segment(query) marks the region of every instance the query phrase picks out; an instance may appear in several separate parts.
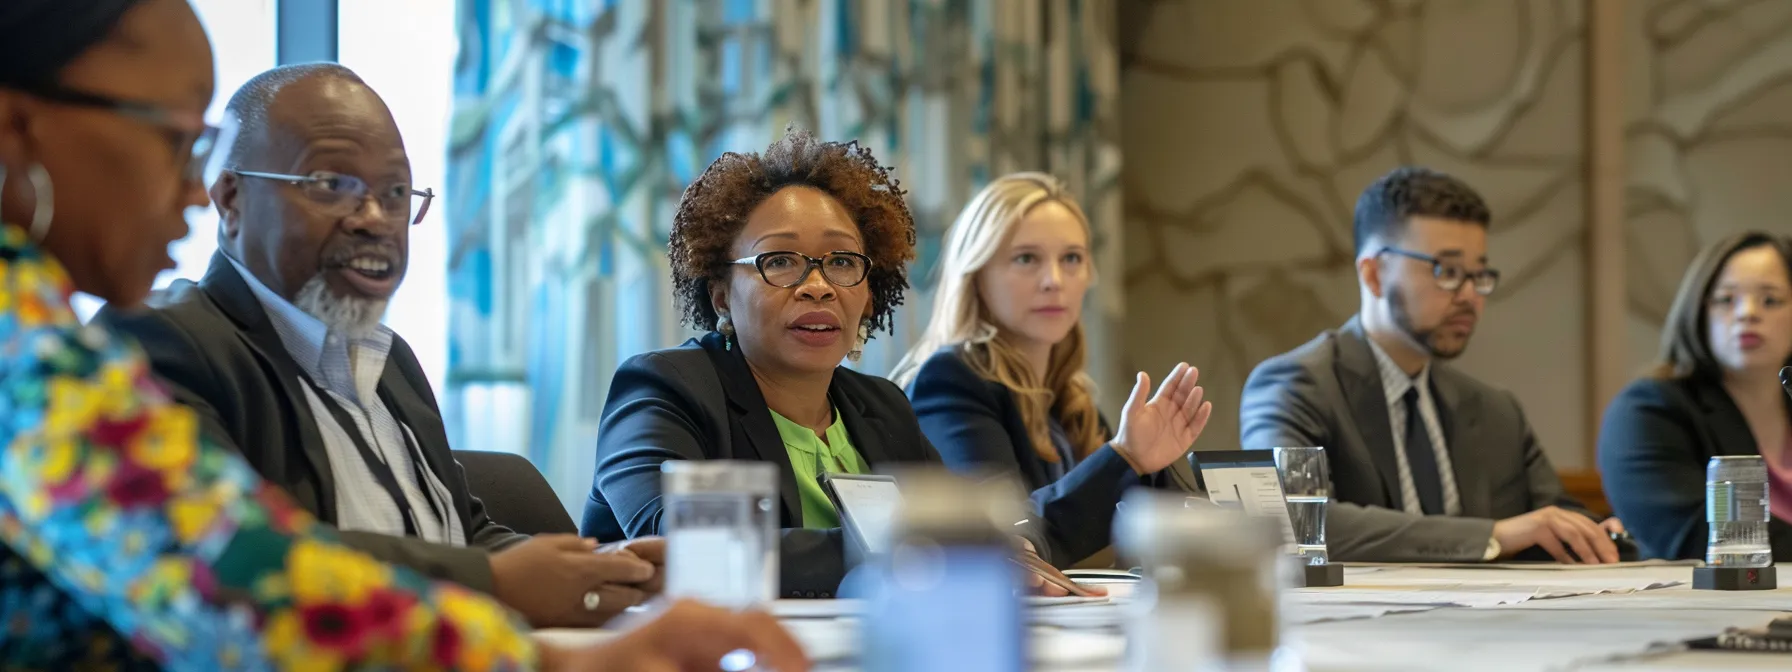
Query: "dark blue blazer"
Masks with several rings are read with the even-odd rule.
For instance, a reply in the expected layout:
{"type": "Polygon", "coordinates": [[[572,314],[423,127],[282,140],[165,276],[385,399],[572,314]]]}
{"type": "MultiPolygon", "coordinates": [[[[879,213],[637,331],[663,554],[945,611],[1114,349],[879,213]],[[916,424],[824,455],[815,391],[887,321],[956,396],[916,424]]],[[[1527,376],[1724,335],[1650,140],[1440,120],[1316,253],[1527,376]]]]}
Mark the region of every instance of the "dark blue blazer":
{"type": "MultiPolygon", "coordinates": [[[[1598,462],[1607,499],[1646,557],[1680,559],[1704,559],[1708,533],[1705,512],[1706,465],[1714,455],[1758,455],[1755,440],[1740,410],[1719,383],[1700,379],[1675,380],[1647,378],[1633,382],[1607,407],[1598,439],[1598,462]]],[[[1792,561],[1792,524],[1776,517],[1769,522],[1769,540],[1776,562],[1792,561]]]]}
{"type": "MultiPolygon", "coordinates": [[[[660,464],[670,460],[748,460],[774,463],[780,471],[780,593],[787,597],[833,597],[847,570],[841,529],[818,530],[802,528],[800,498],[788,453],[757,384],[738,349],[725,349],[721,336],[713,332],[681,346],[637,355],[624,362],[614,376],[601,420],[593,485],[584,513],[580,533],[604,542],[664,533],[660,464]]],[[[888,380],[840,367],[835,370],[829,395],[857,451],[873,471],[904,463],[940,463],[940,457],[924,436],[903,392],[888,380]]],[[[1014,530],[1031,541],[1048,560],[1056,555],[1040,525],[1014,530]]]]}
{"type": "Polygon", "coordinates": [[[1058,479],[1032,446],[1029,433],[1012,392],[1000,383],[983,377],[970,368],[955,345],[938,351],[921,365],[906,391],[923,430],[949,468],[961,471],[994,471],[1016,475],[1031,492],[1035,507],[1049,522],[1047,532],[1058,555],[1053,561],[1068,567],[1110,545],[1115,508],[1125,490],[1138,486],[1174,488],[1197,494],[1206,492],[1188,460],[1183,460],[1156,474],[1140,477],[1110,445],[1103,445],[1058,479]]]}

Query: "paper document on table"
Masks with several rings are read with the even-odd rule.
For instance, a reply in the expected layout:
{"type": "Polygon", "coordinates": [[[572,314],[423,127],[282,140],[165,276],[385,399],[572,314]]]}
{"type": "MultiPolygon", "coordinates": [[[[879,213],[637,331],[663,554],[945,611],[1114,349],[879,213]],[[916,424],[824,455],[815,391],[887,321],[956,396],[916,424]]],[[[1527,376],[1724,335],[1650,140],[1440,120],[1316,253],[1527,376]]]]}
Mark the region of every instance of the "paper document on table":
{"type": "Polygon", "coordinates": [[[1268,466],[1249,466],[1203,467],[1202,474],[1208,488],[1211,501],[1223,507],[1237,508],[1249,515],[1270,517],[1282,529],[1285,544],[1291,547],[1297,544],[1287,504],[1276,468],[1272,464],[1268,466]]]}
{"type": "Polygon", "coordinates": [[[864,608],[864,601],[859,599],[778,599],[771,603],[768,610],[771,615],[781,619],[797,619],[855,617],[861,614],[864,608]]]}
{"type": "Polygon", "coordinates": [[[1517,587],[1442,586],[1434,590],[1416,590],[1410,587],[1349,586],[1341,588],[1295,589],[1288,592],[1288,601],[1295,605],[1337,605],[1344,604],[1367,605],[1387,605],[1485,607],[1520,603],[1536,598],[1536,591],[1517,587]]]}
{"type": "Polygon", "coordinates": [[[1340,563],[1349,568],[1458,569],[1499,570],[1576,571],[1593,571],[1634,568],[1685,567],[1703,566],[1703,562],[1698,560],[1656,560],[1650,560],[1591,565],[1575,565],[1545,562],[1489,563],[1360,563],[1356,562],[1340,563]]]}
{"type": "Polygon", "coordinates": [[[1375,618],[1391,614],[1424,612],[1441,607],[1437,605],[1346,604],[1304,603],[1285,601],[1281,615],[1283,623],[1293,625],[1302,625],[1327,622],[1375,618]]]}
{"type": "Polygon", "coordinates": [[[1605,594],[1625,594],[1680,585],[1679,581],[1632,581],[1627,583],[1609,580],[1584,583],[1555,582],[1469,583],[1452,583],[1412,580],[1379,585],[1352,583],[1340,588],[1293,589],[1288,594],[1291,603],[1301,605],[1326,604],[1384,604],[1483,607],[1516,604],[1534,600],[1605,594]]]}

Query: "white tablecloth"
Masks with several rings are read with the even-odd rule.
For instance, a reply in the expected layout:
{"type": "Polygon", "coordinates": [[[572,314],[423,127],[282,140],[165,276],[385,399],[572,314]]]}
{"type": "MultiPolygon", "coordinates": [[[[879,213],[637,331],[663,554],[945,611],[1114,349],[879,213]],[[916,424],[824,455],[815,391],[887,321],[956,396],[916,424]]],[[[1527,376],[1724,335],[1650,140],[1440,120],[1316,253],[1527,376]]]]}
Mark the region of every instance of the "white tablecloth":
{"type": "MultiPolygon", "coordinates": [[[[1377,566],[1350,569],[1342,589],[1304,589],[1289,591],[1284,602],[1285,641],[1311,671],[1322,672],[1353,670],[1717,670],[1792,669],[1792,654],[1691,652],[1676,649],[1680,641],[1715,635],[1729,627],[1754,627],[1792,613],[1792,586],[1775,591],[1723,592],[1690,590],[1691,568],[1681,566],[1578,570],[1419,568],[1377,566]]],[[[1118,628],[1121,605],[1113,603],[1036,607],[1032,646],[1037,670],[1117,670],[1126,644],[1118,628]]],[[[832,670],[853,669],[859,619],[814,617],[816,611],[852,612],[851,605],[798,605],[812,617],[784,619],[812,657],[832,670]]],[[[568,643],[587,642],[610,636],[602,631],[557,631],[538,632],[542,638],[568,643]]]]}

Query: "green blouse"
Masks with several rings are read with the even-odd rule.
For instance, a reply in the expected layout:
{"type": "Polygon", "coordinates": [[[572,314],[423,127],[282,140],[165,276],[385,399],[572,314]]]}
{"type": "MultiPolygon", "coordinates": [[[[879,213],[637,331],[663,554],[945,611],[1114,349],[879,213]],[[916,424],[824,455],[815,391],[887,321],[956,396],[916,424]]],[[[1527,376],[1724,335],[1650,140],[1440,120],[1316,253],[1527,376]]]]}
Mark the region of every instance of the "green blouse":
{"type": "Polygon", "coordinates": [[[812,430],[773,411],[771,413],[793,468],[802,506],[802,526],[811,529],[826,529],[840,527],[838,513],[820,486],[818,479],[823,472],[855,474],[868,473],[868,467],[857,452],[836,409],[833,422],[825,432],[825,441],[812,430]]]}

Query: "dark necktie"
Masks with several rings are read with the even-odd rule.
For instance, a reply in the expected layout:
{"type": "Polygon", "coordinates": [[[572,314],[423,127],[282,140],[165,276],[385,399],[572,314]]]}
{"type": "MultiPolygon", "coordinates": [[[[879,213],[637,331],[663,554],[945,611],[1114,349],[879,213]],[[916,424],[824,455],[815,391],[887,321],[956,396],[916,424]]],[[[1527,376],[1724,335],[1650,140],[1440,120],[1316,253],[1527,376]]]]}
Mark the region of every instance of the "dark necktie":
{"type": "Polygon", "coordinates": [[[1418,390],[1413,386],[1404,395],[1406,414],[1406,430],[1404,448],[1411,477],[1423,511],[1424,515],[1439,515],[1444,513],[1441,478],[1434,448],[1420,411],[1418,390]]]}

